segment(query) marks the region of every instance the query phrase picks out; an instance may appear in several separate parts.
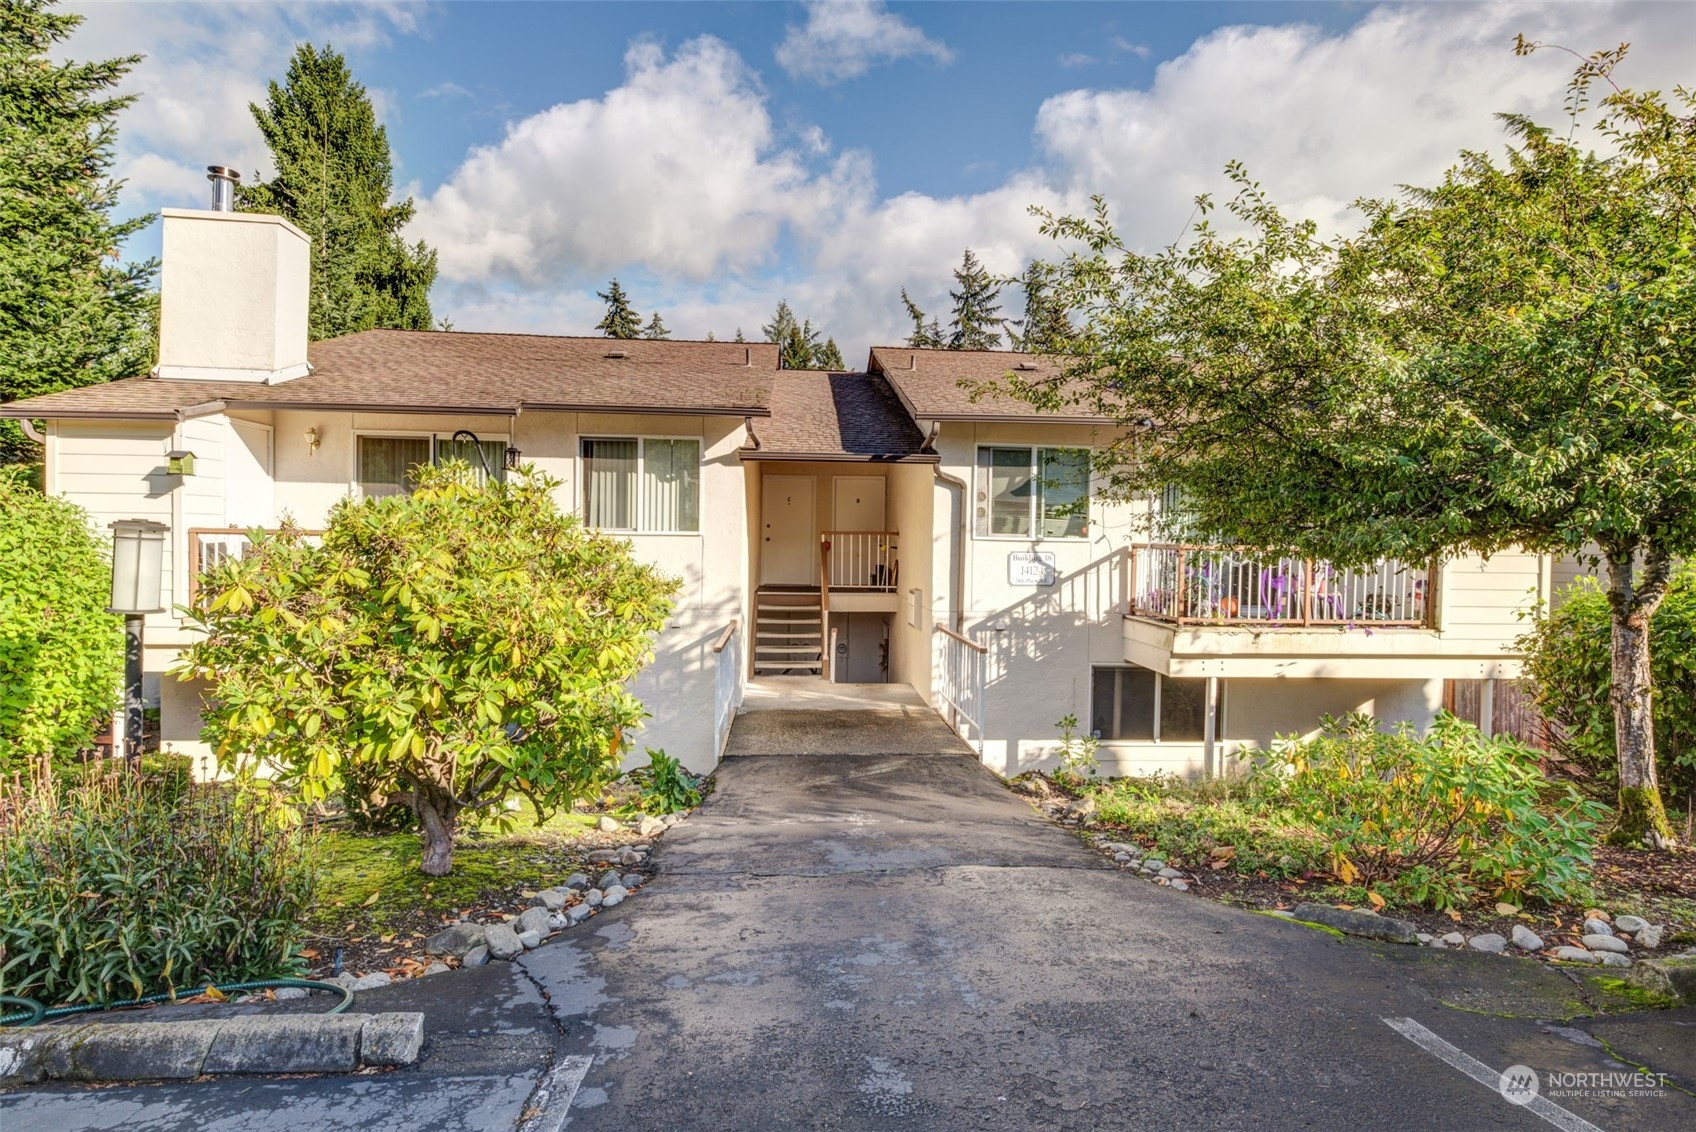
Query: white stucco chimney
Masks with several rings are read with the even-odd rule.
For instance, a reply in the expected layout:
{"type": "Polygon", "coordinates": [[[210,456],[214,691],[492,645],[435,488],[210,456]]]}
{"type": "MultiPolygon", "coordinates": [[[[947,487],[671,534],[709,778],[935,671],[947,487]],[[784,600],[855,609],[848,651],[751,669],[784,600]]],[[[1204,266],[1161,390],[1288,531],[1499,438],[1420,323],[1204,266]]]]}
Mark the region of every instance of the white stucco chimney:
{"type": "Polygon", "coordinates": [[[281,216],[226,211],[231,188],[226,171],[213,166],[214,210],[163,209],[159,358],[156,375],[166,379],[279,383],[307,374],[309,270],[310,239],[281,216]]]}

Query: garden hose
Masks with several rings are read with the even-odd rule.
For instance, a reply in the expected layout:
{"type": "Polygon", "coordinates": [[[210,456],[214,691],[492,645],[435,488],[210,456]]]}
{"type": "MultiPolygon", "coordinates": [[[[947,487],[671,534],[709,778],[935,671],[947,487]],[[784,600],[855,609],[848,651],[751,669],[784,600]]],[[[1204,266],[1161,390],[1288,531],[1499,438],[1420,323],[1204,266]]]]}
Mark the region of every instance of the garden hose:
{"type": "Polygon", "coordinates": [[[177,1001],[213,990],[223,993],[293,987],[313,990],[334,992],[341,995],[341,1000],[326,1013],[337,1014],[344,1012],[352,1005],[355,992],[339,983],[293,978],[275,978],[246,982],[186,987],[179,991],[158,993],[129,1000],[49,1008],[32,999],[9,995],[0,995],[0,1006],[21,1006],[23,1010],[0,1015],[0,1027],[19,1026],[33,1026],[48,1020],[80,1014],[177,1001]]]}

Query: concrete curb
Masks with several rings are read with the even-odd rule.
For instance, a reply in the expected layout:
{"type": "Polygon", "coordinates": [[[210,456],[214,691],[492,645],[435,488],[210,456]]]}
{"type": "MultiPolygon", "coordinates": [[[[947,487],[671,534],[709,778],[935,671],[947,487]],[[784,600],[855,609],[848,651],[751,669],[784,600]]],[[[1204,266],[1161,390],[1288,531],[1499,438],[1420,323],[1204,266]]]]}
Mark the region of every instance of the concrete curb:
{"type": "Polygon", "coordinates": [[[209,1074],[347,1073],[363,1067],[390,1067],[414,1063],[422,1046],[424,1014],[415,1012],[374,1014],[252,1016],[218,1019],[128,1023],[75,1023],[0,1030],[0,1089],[50,1080],[79,1082],[190,1079],[209,1074]]]}

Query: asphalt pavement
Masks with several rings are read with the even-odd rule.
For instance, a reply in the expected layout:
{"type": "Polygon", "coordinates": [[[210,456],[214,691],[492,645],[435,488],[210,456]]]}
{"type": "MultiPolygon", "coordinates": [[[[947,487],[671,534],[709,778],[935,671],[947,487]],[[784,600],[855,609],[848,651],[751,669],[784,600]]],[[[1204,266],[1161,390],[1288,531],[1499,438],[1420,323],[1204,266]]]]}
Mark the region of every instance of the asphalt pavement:
{"type": "Polygon", "coordinates": [[[723,762],[708,803],[659,842],[656,878],[636,896],[511,963],[434,977],[360,995],[360,1010],[425,1010],[427,1042],[421,1063],[406,1070],[339,1078],[237,1079],[100,1089],[35,1088],[0,1097],[0,1132],[186,1129],[628,1130],[889,1129],[1548,1129],[1668,1130],[1696,1126],[1696,1010],[1596,1014],[1612,1002],[1603,988],[1532,960],[1353,941],[1169,890],[1115,869],[1006,788],[923,719],[856,728],[828,713],[761,712],[738,720],[742,753],[723,762]],[[1490,1076],[1517,1064],[1534,1070],[1542,1095],[1530,1104],[1511,1104],[1490,1076]]]}

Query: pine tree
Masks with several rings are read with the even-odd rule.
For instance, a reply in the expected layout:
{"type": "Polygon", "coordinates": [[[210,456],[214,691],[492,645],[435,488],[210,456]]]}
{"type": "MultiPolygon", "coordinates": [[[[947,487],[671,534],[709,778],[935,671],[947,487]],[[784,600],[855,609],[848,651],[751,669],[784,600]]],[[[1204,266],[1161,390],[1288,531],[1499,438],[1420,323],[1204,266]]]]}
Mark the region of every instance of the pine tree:
{"type": "Polygon", "coordinates": [[[643,338],[653,340],[663,340],[670,338],[670,330],[664,325],[661,315],[656,311],[642,333],[643,338]]]}
{"type": "MultiPolygon", "coordinates": [[[[48,0],[9,0],[0,6],[0,401],[8,401],[145,373],[153,360],[155,300],[149,288],[157,267],[153,260],[125,265],[114,261],[125,239],[152,221],[152,215],[115,223],[109,218],[121,184],[111,179],[116,114],[134,98],[105,96],[141,57],[131,56],[86,63],[52,61],[53,46],[68,38],[84,17],[52,12],[48,0]]],[[[0,464],[40,459],[39,447],[24,437],[17,421],[0,421],[0,464]]]]}
{"type": "Polygon", "coordinates": [[[960,267],[953,274],[961,290],[948,292],[954,301],[953,317],[947,344],[948,348],[958,350],[994,350],[1002,345],[1000,329],[1006,322],[999,314],[1000,308],[998,301],[1000,287],[971,250],[967,247],[960,267]]]}
{"type": "Polygon", "coordinates": [[[736,343],[745,343],[746,341],[742,328],[738,326],[735,331],[735,335],[733,341],[736,343]]]}
{"type": "Polygon", "coordinates": [[[1063,351],[1073,331],[1068,312],[1063,302],[1054,295],[1050,276],[1053,268],[1031,263],[1019,281],[1025,296],[1024,318],[1015,321],[1018,331],[1008,333],[1014,349],[1035,353],[1063,351]]]}
{"type": "Polygon", "coordinates": [[[910,299],[904,287],[901,292],[901,297],[908,316],[912,320],[913,328],[906,341],[907,345],[914,348],[931,349],[945,348],[946,344],[943,338],[940,325],[935,318],[931,318],[927,325],[925,313],[910,299]]]}
{"type": "Polygon", "coordinates": [[[828,338],[816,354],[814,368],[825,370],[840,371],[846,369],[843,359],[837,344],[833,338],[828,338]]]}
{"type": "Polygon", "coordinates": [[[642,322],[639,315],[632,306],[615,276],[610,282],[608,292],[596,292],[597,296],[608,305],[602,320],[594,328],[603,333],[605,337],[619,339],[634,339],[641,335],[642,322]]]}
{"type": "Polygon", "coordinates": [[[367,90],[354,79],[342,54],[305,43],[296,48],[282,85],[271,81],[266,105],[249,104],[253,117],[271,152],[276,177],[236,189],[239,209],[280,214],[312,237],[309,331],[314,340],[374,328],[429,329],[433,326],[428,295],[437,273],[437,253],[421,241],[409,246],[400,234],[416,212],[412,198],[393,203],[392,156],[384,127],[378,124],[367,90]]]}
{"type": "Polygon", "coordinates": [[[712,331],[708,331],[705,337],[705,341],[710,343],[717,341],[716,336],[712,331]]]}

